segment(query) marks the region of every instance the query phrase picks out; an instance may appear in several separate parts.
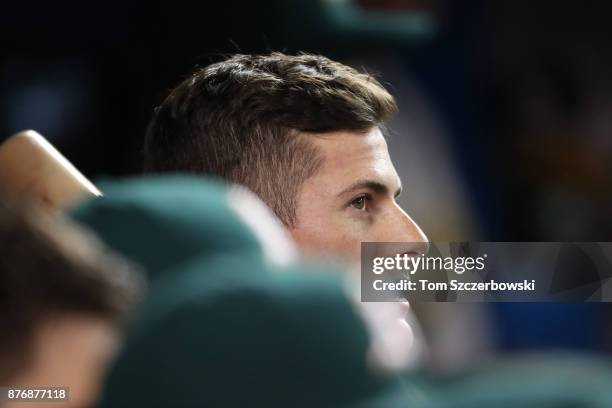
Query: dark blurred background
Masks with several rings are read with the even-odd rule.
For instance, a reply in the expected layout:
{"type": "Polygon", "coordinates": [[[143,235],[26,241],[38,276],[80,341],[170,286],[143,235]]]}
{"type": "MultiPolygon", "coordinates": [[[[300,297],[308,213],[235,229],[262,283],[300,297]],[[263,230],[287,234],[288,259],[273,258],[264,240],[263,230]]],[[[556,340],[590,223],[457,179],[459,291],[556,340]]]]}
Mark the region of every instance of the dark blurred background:
{"type": "MultiPolygon", "coordinates": [[[[114,0],[102,2],[13,2],[5,4],[0,15],[2,53],[0,57],[0,140],[27,127],[41,132],[90,178],[139,173],[143,135],[154,106],[197,65],[205,65],[231,53],[261,53],[273,50],[320,53],[378,74],[397,99],[401,112],[391,125],[390,151],[406,187],[400,202],[433,240],[532,241],[610,241],[612,230],[612,59],[610,12],[608,2],[376,0],[177,1],[121,2],[114,0]]],[[[417,305],[436,365],[449,369],[492,353],[547,349],[611,351],[610,304],[570,304],[417,305]]]]}

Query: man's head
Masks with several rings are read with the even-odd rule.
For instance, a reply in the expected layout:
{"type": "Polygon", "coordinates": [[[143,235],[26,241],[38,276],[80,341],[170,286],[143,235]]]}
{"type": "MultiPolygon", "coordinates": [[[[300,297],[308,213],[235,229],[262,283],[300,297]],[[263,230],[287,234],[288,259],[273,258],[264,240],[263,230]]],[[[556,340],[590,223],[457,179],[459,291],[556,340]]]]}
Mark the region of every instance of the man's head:
{"type": "Polygon", "coordinates": [[[400,181],[390,160],[382,131],[384,125],[396,111],[395,100],[373,77],[321,56],[303,54],[296,56],[274,53],[260,56],[237,55],[199,70],[178,86],[156,110],[145,140],[145,169],[151,172],[186,171],[216,176],[247,186],[262,198],[275,212],[302,248],[322,250],[353,258],[358,254],[360,241],[422,241],[424,237],[421,231],[397,205],[394,198],[400,189],[400,181]]]}
{"type": "Polygon", "coordinates": [[[3,199],[0,202],[0,304],[0,324],[2,328],[0,339],[0,385],[16,387],[42,387],[46,386],[69,387],[70,399],[68,406],[88,406],[95,400],[106,364],[116,348],[118,339],[117,325],[135,301],[140,285],[139,276],[121,261],[105,253],[97,240],[65,222],[33,208],[25,211],[3,199]]]}

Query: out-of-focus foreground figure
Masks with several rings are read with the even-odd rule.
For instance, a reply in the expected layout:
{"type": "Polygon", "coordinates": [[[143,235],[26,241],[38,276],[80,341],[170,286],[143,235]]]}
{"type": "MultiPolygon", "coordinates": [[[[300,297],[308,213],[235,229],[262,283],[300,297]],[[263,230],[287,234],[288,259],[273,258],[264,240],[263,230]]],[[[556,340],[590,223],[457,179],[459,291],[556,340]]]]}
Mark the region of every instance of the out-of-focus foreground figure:
{"type": "MultiPolygon", "coordinates": [[[[34,387],[69,387],[69,401],[56,404],[63,407],[88,407],[96,400],[107,363],[116,350],[119,339],[119,325],[137,298],[142,286],[139,275],[115,255],[109,254],[95,238],[67,222],[28,204],[24,210],[24,202],[11,201],[0,197],[0,310],[0,324],[2,328],[0,339],[0,386],[17,388],[34,387]]],[[[19,402],[14,406],[27,407],[29,403],[19,402]]],[[[41,402],[32,402],[33,406],[41,406],[41,402]]],[[[43,406],[56,406],[45,402],[43,406]]]]}

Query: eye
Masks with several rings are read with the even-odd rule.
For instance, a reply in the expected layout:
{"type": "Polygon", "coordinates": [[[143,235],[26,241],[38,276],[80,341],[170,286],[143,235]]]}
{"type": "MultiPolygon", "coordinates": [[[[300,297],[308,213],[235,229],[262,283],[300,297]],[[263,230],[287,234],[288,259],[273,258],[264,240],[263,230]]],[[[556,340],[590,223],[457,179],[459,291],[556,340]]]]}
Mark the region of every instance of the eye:
{"type": "Polygon", "coordinates": [[[360,211],[365,211],[366,209],[366,205],[369,198],[367,195],[362,195],[357,197],[351,201],[350,206],[360,211]]]}

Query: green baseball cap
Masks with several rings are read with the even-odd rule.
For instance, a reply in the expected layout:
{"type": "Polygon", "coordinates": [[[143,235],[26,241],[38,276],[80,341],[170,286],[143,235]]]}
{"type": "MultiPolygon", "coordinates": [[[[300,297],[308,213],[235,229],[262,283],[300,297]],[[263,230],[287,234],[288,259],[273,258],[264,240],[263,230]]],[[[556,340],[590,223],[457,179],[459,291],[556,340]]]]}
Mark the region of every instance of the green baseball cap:
{"type": "MultiPolygon", "coordinates": [[[[203,254],[214,254],[239,251],[267,255],[266,235],[279,234],[279,226],[263,204],[251,193],[241,188],[202,177],[172,175],[142,177],[98,183],[104,193],[104,197],[89,199],[70,211],[72,217],[92,230],[110,247],[141,264],[150,276],[156,276],[164,270],[203,254]]],[[[293,248],[287,241],[281,243],[282,237],[274,240],[276,255],[289,256],[293,248]]]]}
{"type": "Polygon", "coordinates": [[[355,305],[349,300],[344,283],[336,272],[304,266],[274,272],[251,254],[225,254],[212,257],[204,257],[167,274],[156,281],[123,349],[111,370],[105,386],[101,407],[309,407],[419,407],[432,406],[430,400],[408,383],[391,373],[378,370],[369,359],[370,340],[368,330],[355,305]]]}

